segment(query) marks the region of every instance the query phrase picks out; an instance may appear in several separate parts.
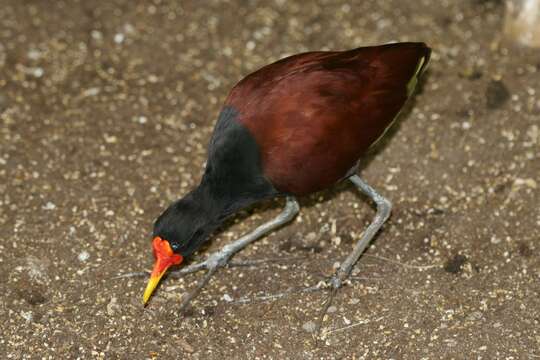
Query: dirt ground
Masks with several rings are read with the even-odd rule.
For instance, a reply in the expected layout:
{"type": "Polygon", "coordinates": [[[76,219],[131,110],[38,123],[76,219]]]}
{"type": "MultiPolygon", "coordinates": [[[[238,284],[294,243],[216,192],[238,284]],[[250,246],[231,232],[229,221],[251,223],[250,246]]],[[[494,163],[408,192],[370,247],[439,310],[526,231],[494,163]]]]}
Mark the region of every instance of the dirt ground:
{"type": "MultiPolygon", "coordinates": [[[[504,7],[501,0],[408,1],[272,1],[64,1],[0,0],[0,343],[2,358],[248,359],[540,359],[540,183],[540,50],[520,48],[501,37],[504,7]],[[296,290],[315,285],[333,273],[334,266],[345,257],[374,214],[374,208],[348,184],[301,200],[301,214],[294,222],[238,254],[234,260],[267,259],[256,266],[222,269],[184,315],[177,312],[181,298],[203,274],[166,278],[146,308],[141,303],[147,276],[122,277],[118,275],[149,270],[153,262],[150,241],[152,222],[168,204],[196,185],[202,173],[208,140],[224,97],[235,82],[258,67],[287,55],[307,50],[344,49],[364,45],[407,40],[426,41],[435,51],[420,91],[383,142],[364,159],[361,175],[394,203],[393,216],[356,266],[351,283],[340,291],[318,337],[312,330],[328,292],[301,293],[296,290]]],[[[247,211],[228,223],[206,248],[196,255],[200,259],[277,214],[284,202],[275,199],[247,211]]]]}

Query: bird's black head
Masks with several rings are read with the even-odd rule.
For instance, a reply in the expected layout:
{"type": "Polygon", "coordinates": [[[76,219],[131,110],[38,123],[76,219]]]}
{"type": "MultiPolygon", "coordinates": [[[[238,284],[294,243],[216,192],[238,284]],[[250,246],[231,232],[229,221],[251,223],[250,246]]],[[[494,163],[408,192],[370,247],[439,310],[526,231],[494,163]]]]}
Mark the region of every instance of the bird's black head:
{"type": "Polygon", "coordinates": [[[162,277],[170,266],[177,265],[181,263],[185,257],[192,255],[204,242],[219,223],[214,219],[212,207],[207,205],[206,198],[201,191],[195,190],[187,195],[182,199],[177,201],[172,204],[159,216],[154,225],[152,246],[156,260],[153,271],[143,297],[144,304],[146,303],[162,277]]]}
{"type": "Polygon", "coordinates": [[[168,241],[174,253],[181,255],[185,258],[193,254],[207,239],[210,234],[214,229],[214,221],[211,213],[205,205],[204,199],[191,193],[181,199],[171,204],[157,219],[154,225],[153,236],[168,241]]]}

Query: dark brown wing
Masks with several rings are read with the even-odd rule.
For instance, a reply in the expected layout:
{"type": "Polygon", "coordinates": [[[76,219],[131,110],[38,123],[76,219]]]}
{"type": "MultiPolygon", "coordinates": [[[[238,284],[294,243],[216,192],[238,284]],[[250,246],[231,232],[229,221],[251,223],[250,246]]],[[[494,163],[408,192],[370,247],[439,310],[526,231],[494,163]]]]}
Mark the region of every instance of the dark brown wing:
{"type": "Polygon", "coordinates": [[[365,47],[343,52],[315,52],[296,55],[266,66],[245,78],[234,87],[225,103],[239,111],[239,119],[252,133],[260,147],[264,173],[278,190],[298,195],[310,193],[327,187],[344,177],[370,145],[381,136],[397,115],[410,94],[418,76],[429,60],[430,49],[424,43],[399,43],[372,47],[365,47]]]}

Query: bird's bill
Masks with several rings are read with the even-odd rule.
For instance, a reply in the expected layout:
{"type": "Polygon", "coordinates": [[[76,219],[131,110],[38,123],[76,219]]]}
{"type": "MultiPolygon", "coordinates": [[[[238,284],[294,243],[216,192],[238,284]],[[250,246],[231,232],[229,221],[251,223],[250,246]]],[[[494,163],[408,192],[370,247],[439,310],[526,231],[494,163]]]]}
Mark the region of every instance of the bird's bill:
{"type": "Polygon", "coordinates": [[[170,266],[182,263],[183,257],[180,255],[174,253],[168,241],[164,240],[159,237],[155,237],[152,243],[154,254],[156,259],[155,264],[143,296],[143,303],[146,304],[157,286],[160,280],[170,266]]]}
{"type": "Polygon", "coordinates": [[[158,259],[155,264],[151,275],[144,292],[143,299],[143,303],[146,304],[157,286],[160,280],[167,270],[172,264],[166,265],[161,262],[158,259]]]}

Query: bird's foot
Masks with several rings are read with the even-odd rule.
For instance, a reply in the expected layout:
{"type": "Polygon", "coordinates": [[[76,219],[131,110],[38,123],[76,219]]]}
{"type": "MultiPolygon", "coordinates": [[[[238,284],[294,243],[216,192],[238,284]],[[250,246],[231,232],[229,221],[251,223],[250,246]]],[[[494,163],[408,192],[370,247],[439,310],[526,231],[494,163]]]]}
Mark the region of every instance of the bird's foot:
{"type": "MultiPolygon", "coordinates": [[[[191,300],[196,297],[202,288],[208,283],[209,279],[218,268],[223,267],[257,267],[266,264],[271,264],[284,262],[296,261],[304,259],[306,257],[281,257],[261,259],[251,260],[231,260],[233,252],[228,251],[230,250],[225,248],[220,251],[213,253],[204,261],[190,265],[181,269],[171,271],[168,276],[179,278],[191,273],[194,273],[206,269],[209,271],[197,286],[194,291],[185,296],[182,301],[181,310],[185,309],[191,300]]],[[[306,289],[306,291],[313,291],[321,286],[317,286],[315,287],[306,289]]],[[[143,273],[143,275],[147,275],[147,273],[143,273]]]]}
{"type": "Polygon", "coordinates": [[[204,261],[199,263],[193,264],[183,269],[178,271],[182,275],[195,272],[204,269],[208,270],[204,277],[200,280],[195,289],[190,292],[183,297],[180,307],[180,311],[183,312],[189,304],[201,291],[208,283],[210,279],[218,269],[227,265],[233,253],[226,245],[223,249],[212,254],[204,261]]]}
{"type": "Polygon", "coordinates": [[[251,232],[245,235],[224,247],[219,251],[210,255],[204,262],[192,265],[179,271],[181,275],[198,271],[204,269],[208,269],[207,273],[194,290],[183,298],[181,306],[181,310],[185,309],[189,303],[201,290],[208,282],[211,276],[216,272],[218,268],[228,265],[248,266],[253,264],[253,262],[246,261],[234,264],[229,264],[229,259],[236,253],[248,245],[277,228],[292,220],[299,210],[299,206],[294,197],[287,197],[286,205],[282,212],[275,218],[261,225],[251,232]]]}
{"type": "Polygon", "coordinates": [[[323,304],[319,318],[317,326],[317,334],[321,334],[322,325],[335,296],[340,288],[347,282],[350,272],[345,272],[340,269],[326,282],[329,289],[329,293],[327,298],[323,304]]]}
{"type": "Polygon", "coordinates": [[[180,269],[170,271],[168,276],[177,278],[182,277],[187,274],[194,273],[205,269],[210,270],[216,268],[224,267],[228,265],[229,261],[233,254],[234,253],[226,246],[220,250],[209,255],[204,261],[189,265],[180,269]]]}

